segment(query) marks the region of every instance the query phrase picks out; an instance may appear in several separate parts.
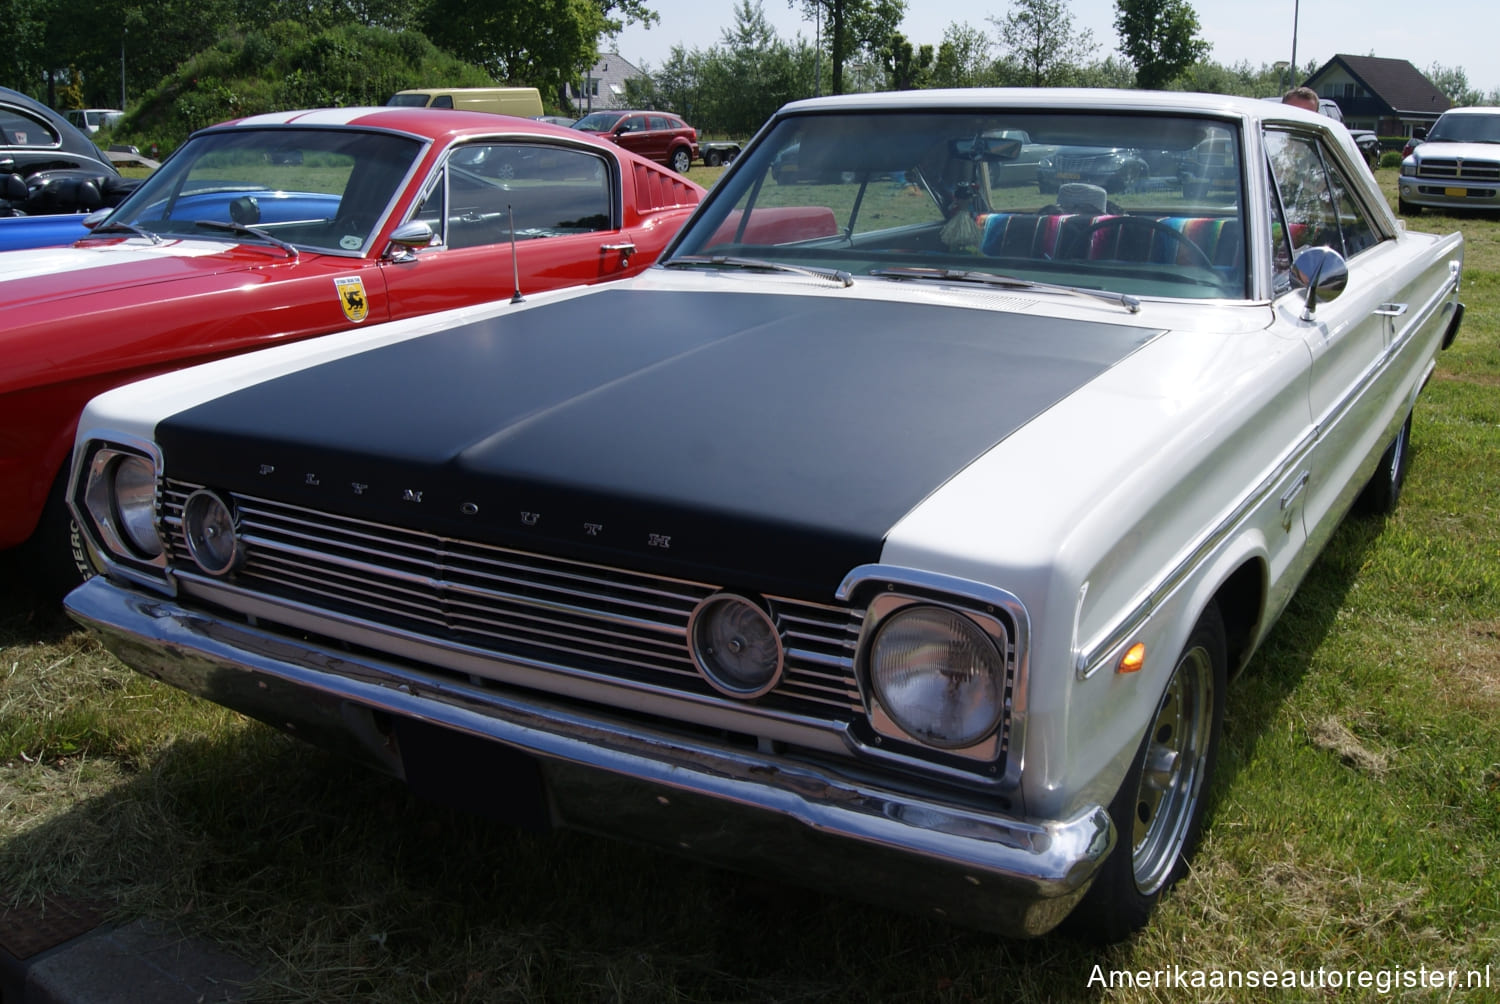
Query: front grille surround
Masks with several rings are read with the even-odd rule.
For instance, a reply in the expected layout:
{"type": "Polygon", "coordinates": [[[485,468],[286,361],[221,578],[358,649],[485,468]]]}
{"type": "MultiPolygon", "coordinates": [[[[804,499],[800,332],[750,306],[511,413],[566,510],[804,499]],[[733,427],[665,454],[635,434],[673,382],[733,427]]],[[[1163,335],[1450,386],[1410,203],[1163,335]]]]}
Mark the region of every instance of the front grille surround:
{"type": "MultiPolygon", "coordinates": [[[[581,680],[639,692],[643,708],[662,695],[679,699],[672,714],[686,718],[699,709],[706,724],[723,719],[715,710],[766,723],[768,733],[785,736],[789,728],[808,733],[808,745],[990,783],[1004,775],[1012,708],[1007,707],[994,758],[977,761],[905,744],[898,750],[872,736],[858,679],[858,658],[866,611],[864,605],[764,596],[786,649],[785,670],[772,691],[751,701],[724,696],[701,676],[687,646],[687,624],[693,609],[723,586],[543,555],[352,518],[242,494],[223,493],[235,508],[247,558],[228,581],[208,583],[224,606],[234,607],[235,595],[296,610],[326,613],[326,627],[337,638],[335,623],[375,625],[388,636],[414,641],[425,651],[456,653],[452,660],[424,659],[426,667],[472,683],[484,682],[486,653],[496,668],[492,682],[505,681],[502,666],[517,664],[547,672],[525,674],[531,685],[560,671],[558,694],[581,680]]],[[[195,578],[182,523],[183,505],[201,486],[165,478],[159,497],[170,562],[186,578],[195,578]]],[[[1016,652],[1007,653],[1011,676],[1006,692],[1015,685],[1016,652]]]]}
{"type": "Polygon", "coordinates": [[[1429,157],[1420,159],[1417,168],[1417,177],[1421,179],[1474,183],[1500,183],[1500,160],[1471,160],[1456,158],[1429,157]]]}

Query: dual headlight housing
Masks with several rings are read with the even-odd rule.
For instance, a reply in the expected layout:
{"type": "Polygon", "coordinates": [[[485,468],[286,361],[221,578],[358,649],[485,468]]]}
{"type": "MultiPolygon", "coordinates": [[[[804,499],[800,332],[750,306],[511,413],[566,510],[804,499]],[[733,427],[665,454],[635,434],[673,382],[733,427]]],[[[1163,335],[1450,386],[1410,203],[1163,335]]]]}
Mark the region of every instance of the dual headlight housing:
{"type": "Polygon", "coordinates": [[[156,522],[158,470],[152,457],[134,451],[110,446],[99,446],[89,457],[79,476],[84,482],[77,499],[83,521],[92,541],[109,559],[131,565],[165,567],[165,546],[156,522]]]}
{"type": "Polygon", "coordinates": [[[996,734],[1009,701],[1008,636],[1002,621],[930,602],[884,597],[870,608],[879,619],[866,650],[863,663],[871,725],[881,735],[971,757],[989,760],[996,752],[996,734]]]}
{"type": "MultiPolygon", "coordinates": [[[[119,567],[160,572],[167,564],[167,529],[159,519],[159,465],[153,454],[110,444],[98,444],[79,473],[83,485],[76,495],[77,509],[91,542],[104,556],[119,567]]],[[[201,489],[188,497],[181,510],[182,533],[188,551],[200,570],[212,575],[224,575],[236,569],[243,558],[243,549],[233,508],[217,493],[201,489]]]]}

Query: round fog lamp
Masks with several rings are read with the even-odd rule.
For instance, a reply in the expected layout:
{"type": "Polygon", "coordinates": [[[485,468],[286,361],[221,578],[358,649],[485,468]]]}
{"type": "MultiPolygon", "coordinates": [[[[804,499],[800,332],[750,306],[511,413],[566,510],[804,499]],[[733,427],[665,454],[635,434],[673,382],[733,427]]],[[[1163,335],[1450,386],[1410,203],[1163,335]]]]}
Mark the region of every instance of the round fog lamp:
{"type": "Polygon", "coordinates": [[[942,749],[961,749],[979,743],[995,729],[1003,710],[1004,662],[993,640],[970,619],[955,611],[935,606],[912,606],[890,616],[875,635],[870,654],[870,680],[875,700],[897,726],[917,740],[942,749]]]}
{"type": "Polygon", "coordinates": [[[717,594],[706,599],[694,610],[688,625],[689,647],[700,672],[715,689],[731,697],[754,698],[769,692],[779,680],[783,664],[782,641],[769,614],[748,598],[732,594],[717,594]]]}
{"type": "Polygon", "coordinates": [[[208,490],[198,490],[189,496],[184,506],[182,519],[184,533],[190,554],[202,570],[216,576],[228,573],[238,565],[243,553],[241,548],[234,515],[228,504],[217,494],[208,490]]]}

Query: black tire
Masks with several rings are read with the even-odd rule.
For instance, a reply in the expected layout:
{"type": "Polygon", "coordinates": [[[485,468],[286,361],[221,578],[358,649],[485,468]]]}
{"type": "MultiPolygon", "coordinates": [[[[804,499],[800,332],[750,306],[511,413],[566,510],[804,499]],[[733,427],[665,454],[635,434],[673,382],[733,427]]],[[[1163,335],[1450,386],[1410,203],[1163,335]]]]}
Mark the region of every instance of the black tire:
{"type": "Polygon", "coordinates": [[[722,162],[722,156],[720,152],[716,150],[710,150],[704,154],[704,162],[707,167],[713,168],[721,166],[722,162]]]}
{"type": "Polygon", "coordinates": [[[1067,931],[1095,945],[1120,942],[1145,926],[1160,896],[1184,874],[1198,843],[1222,728],[1227,684],[1227,653],[1225,629],[1218,606],[1210,603],[1195,624],[1154,713],[1130,769],[1108,810],[1116,828],[1116,845],[1083,899],[1067,920],[1067,931]]]}
{"type": "Polygon", "coordinates": [[[669,166],[675,171],[680,174],[686,174],[691,166],[691,155],[688,149],[684,148],[678,148],[669,155],[669,166]]]}
{"type": "Polygon", "coordinates": [[[1422,207],[1408,202],[1398,196],[1398,215],[1405,216],[1416,216],[1420,215],[1422,211],[1422,207]]]}
{"type": "Polygon", "coordinates": [[[1393,512],[1397,506],[1409,463],[1410,439],[1412,416],[1409,412],[1399,431],[1382,456],[1380,463],[1370,480],[1356,499],[1354,508],[1359,513],[1370,516],[1385,516],[1393,512]]]}
{"type": "Polygon", "coordinates": [[[34,571],[38,594],[49,600],[58,600],[95,573],[87,558],[80,533],[66,504],[67,471],[65,467],[56,477],[37,527],[24,547],[31,567],[34,571]]]}
{"type": "Polygon", "coordinates": [[[1059,187],[1057,182],[1045,182],[1038,180],[1039,193],[1045,195],[1054,195],[1058,193],[1059,187]]]}

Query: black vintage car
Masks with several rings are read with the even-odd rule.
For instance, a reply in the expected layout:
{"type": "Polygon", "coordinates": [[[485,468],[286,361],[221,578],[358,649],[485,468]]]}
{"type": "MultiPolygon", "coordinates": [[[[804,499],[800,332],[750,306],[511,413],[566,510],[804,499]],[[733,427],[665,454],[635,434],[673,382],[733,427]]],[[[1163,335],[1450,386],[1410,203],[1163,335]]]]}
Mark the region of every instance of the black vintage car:
{"type": "MultiPolygon", "coordinates": [[[[117,204],[138,182],[123,177],[94,142],[55,111],[19,92],[0,86],[0,220],[27,217],[85,213],[117,204]]],[[[37,228],[21,225],[0,224],[0,248],[33,246],[35,242],[19,235],[33,233],[37,228]]]]}

